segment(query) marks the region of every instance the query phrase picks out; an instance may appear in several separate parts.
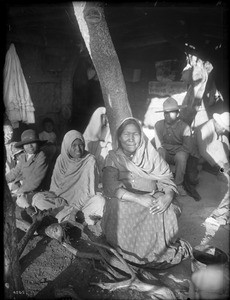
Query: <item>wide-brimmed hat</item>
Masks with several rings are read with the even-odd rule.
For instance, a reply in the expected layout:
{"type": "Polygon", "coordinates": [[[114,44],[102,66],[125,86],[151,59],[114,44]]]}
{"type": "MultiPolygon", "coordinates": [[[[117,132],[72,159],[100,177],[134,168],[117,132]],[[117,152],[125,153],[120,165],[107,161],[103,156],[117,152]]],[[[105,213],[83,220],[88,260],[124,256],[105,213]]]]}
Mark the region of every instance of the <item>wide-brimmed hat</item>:
{"type": "Polygon", "coordinates": [[[226,112],[225,112],[221,114],[214,113],[213,115],[213,119],[227,131],[230,131],[230,125],[229,123],[230,113],[226,112]]]}
{"type": "Polygon", "coordinates": [[[48,141],[41,141],[38,136],[34,129],[28,129],[23,132],[21,136],[21,141],[16,143],[15,146],[17,148],[19,148],[26,144],[35,143],[39,143],[37,144],[42,145],[46,143],[48,141]]]}
{"type": "Polygon", "coordinates": [[[170,97],[166,99],[163,104],[163,110],[157,111],[158,112],[166,112],[179,111],[181,107],[174,98],[170,97]]]}

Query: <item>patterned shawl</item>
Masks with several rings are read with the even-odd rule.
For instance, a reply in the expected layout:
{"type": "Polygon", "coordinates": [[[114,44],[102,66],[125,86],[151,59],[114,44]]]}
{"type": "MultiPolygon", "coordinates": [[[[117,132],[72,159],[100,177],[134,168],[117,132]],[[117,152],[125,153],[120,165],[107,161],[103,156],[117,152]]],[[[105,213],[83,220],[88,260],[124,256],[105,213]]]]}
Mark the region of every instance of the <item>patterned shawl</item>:
{"type": "Polygon", "coordinates": [[[140,144],[136,151],[131,160],[125,155],[121,148],[118,147],[118,141],[117,132],[115,139],[116,150],[111,150],[107,158],[106,166],[114,166],[120,170],[124,170],[124,168],[129,171],[134,173],[139,176],[143,178],[150,179],[158,181],[158,188],[161,184],[168,186],[177,192],[176,186],[173,180],[173,175],[168,165],[159,154],[148,139],[144,134],[142,130],[141,126],[138,120],[134,118],[130,117],[125,119],[122,123],[127,120],[131,119],[136,121],[137,125],[140,129],[141,135],[141,139],[140,144]]]}
{"type": "Polygon", "coordinates": [[[51,181],[50,190],[54,192],[58,196],[60,196],[67,200],[68,204],[77,208],[77,209],[81,209],[84,205],[86,201],[90,198],[95,195],[95,187],[97,183],[98,177],[98,171],[96,165],[94,156],[86,151],[83,157],[75,160],[69,156],[69,151],[74,140],[78,138],[84,142],[82,134],[75,130],[71,130],[65,134],[61,147],[61,153],[57,158],[52,177],[51,181]]]}

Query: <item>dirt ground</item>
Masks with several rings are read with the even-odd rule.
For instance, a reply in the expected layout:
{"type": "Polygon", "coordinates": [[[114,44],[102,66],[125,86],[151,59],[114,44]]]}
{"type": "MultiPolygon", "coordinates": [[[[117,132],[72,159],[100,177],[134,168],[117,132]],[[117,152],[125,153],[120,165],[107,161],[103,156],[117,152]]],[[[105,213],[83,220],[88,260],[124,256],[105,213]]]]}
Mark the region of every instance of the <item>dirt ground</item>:
{"type": "MultiPolygon", "coordinates": [[[[57,240],[52,240],[48,237],[40,235],[36,235],[30,240],[20,259],[23,283],[28,296],[35,299],[54,299],[58,298],[67,299],[115,299],[119,300],[126,299],[153,299],[142,292],[126,289],[122,289],[111,292],[104,290],[99,287],[92,285],[93,282],[108,281],[110,280],[97,270],[96,271],[93,261],[89,259],[78,258],[61,245],[57,240]],[[67,292],[70,290],[76,293],[75,298],[67,292]]],[[[179,220],[179,236],[189,242],[193,247],[199,244],[204,236],[205,232],[205,228],[202,224],[219,202],[219,184],[216,176],[204,171],[201,171],[200,181],[197,189],[202,197],[201,201],[197,202],[189,196],[177,198],[183,206],[182,214],[179,220]]],[[[176,266],[169,269],[164,273],[158,271],[158,273],[164,275],[165,273],[176,278],[181,282],[185,279],[191,279],[191,261],[189,258],[176,266]]],[[[220,249],[229,255],[229,230],[225,228],[220,227],[216,232],[209,244],[220,249]]],[[[73,243],[74,247],[79,251],[93,252],[97,253],[96,249],[89,245],[80,238],[80,233],[75,232],[79,239],[73,243]]],[[[188,283],[182,285],[186,294],[188,291],[188,283]]],[[[23,236],[22,231],[19,231],[19,239],[23,236]]],[[[178,299],[186,299],[182,296],[178,296],[178,299]]]]}

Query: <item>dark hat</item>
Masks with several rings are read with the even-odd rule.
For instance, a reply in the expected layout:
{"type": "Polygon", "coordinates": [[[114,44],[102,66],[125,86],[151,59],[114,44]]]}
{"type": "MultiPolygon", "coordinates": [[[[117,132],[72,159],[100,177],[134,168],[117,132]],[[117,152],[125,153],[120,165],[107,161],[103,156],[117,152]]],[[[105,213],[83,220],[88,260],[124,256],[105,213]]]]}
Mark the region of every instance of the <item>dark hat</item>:
{"type": "Polygon", "coordinates": [[[39,143],[37,144],[42,145],[46,143],[48,141],[41,141],[38,136],[34,129],[28,129],[23,132],[21,136],[21,141],[16,143],[15,146],[17,148],[19,148],[26,144],[35,143],[39,143]]]}
{"type": "Polygon", "coordinates": [[[182,106],[179,106],[177,102],[174,98],[170,97],[166,99],[163,104],[163,110],[159,111],[156,112],[166,112],[179,111],[182,106]]]}

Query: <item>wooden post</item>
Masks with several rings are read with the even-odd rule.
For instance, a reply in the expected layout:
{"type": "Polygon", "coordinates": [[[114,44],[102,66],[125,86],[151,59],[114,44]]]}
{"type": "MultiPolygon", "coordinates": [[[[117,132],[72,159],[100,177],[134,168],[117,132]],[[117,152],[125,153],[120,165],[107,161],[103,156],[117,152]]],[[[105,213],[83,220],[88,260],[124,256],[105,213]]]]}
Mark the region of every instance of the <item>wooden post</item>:
{"type": "Polygon", "coordinates": [[[126,88],[120,64],[113,44],[110,35],[105,18],[102,3],[94,2],[73,2],[74,11],[79,27],[81,33],[97,73],[100,83],[109,121],[111,132],[113,137],[116,129],[120,124],[123,119],[133,116],[132,114],[127,95],[126,88]]]}
{"type": "Polygon", "coordinates": [[[25,299],[26,296],[21,277],[21,271],[19,262],[18,249],[18,243],[16,223],[15,214],[15,203],[12,198],[7,184],[4,178],[4,281],[5,299],[25,299]]]}

